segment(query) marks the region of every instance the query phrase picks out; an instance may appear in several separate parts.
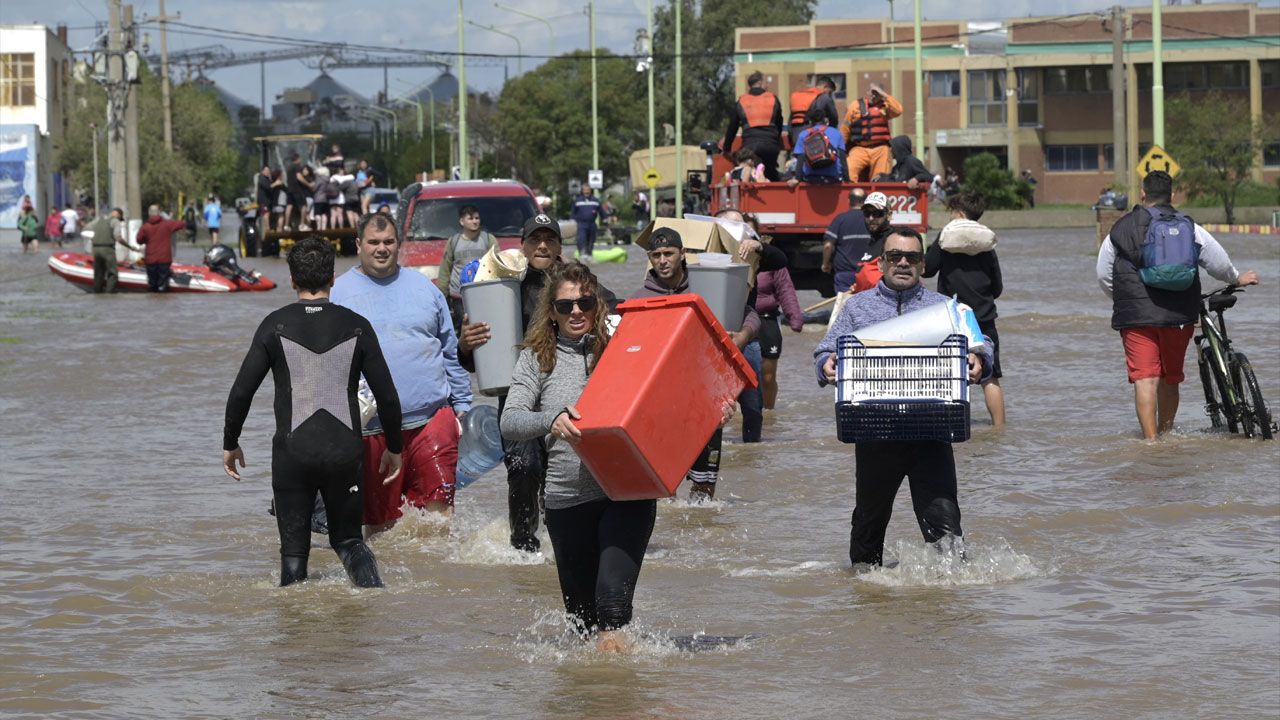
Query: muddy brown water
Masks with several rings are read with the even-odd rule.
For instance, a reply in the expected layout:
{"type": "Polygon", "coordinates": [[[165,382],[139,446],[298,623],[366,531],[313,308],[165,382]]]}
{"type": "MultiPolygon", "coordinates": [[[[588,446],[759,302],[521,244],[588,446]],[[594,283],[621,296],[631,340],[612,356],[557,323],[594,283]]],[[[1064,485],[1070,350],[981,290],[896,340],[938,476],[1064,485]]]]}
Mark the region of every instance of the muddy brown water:
{"type": "MultiPolygon", "coordinates": [[[[0,716],[83,718],[608,717],[612,718],[1047,717],[1276,717],[1280,705],[1280,445],[1209,431],[1197,381],[1186,383],[1175,435],[1157,443],[1139,439],[1118,335],[1108,328],[1109,304],[1095,286],[1092,231],[1003,231],[999,248],[1007,290],[999,302],[1010,426],[993,430],[976,400],[972,440],[956,447],[969,562],[959,564],[924,547],[903,490],[889,528],[887,551],[898,566],[855,575],[846,559],[854,453],[835,439],[831,392],[816,388],[810,358],[822,328],[784,336],[779,407],[769,415],[761,445],[728,444],[718,501],[708,507],[664,500],[636,595],[636,653],[607,658],[566,635],[552,559],[506,548],[505,477],[493,471],[459,494],[456,517],[448,526],[413,517],[373,543],[388,588],[356,592],[320,536],[312,557],[314,582],[277,589],[277,534],[269,514],[270,389],[261,389],[243,436],[247,479],[237,485],[219,469],[224,398],[253,330],[266,312],[292,300],[288,291],[210,296],[87,295],[49,273],[41,257],[0,249],[0,459],[0,716]],[[749,636],[732,648],[697,641],[695,653],[672,636],[749,636]]],[[[1267,399],[1280,407],[1280,240],[1269,236],[1222,235],[1236,264],[1264,277],[1228,314],[1231,334],[1251,357],[1267,399]]],[[[635,250],[627,264],[599,266],[604,282],[623,296],[639,287],[644,262],[635,250]]],[[[287,287],[283,260],[247,261],[287,287]]],[[[198,253],[182,247],[178,261],[194,262],[198,253]]]]}

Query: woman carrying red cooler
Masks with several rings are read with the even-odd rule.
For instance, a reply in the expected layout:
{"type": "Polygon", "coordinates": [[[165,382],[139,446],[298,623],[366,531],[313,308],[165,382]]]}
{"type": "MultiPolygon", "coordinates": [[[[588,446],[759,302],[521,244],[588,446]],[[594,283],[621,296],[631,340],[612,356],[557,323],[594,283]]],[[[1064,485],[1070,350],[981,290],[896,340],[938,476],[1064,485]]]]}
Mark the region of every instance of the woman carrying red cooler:
{"type": "MultiPolygon", "coordinates": [[[[565,607],[585,637],[598,633],[597,646],[602,651],[624,652],[629,646],[623,629],[631,620],[635,587],[656,516],[656,500],[612,501],[572,449],[583,437],[573,421],[582,418],[575,406],[609,340],[603,290],[593,272],[578,262],[568,262],[550,271],[515,369],[500,426],[504,438],[511,440],[545,439],[548,452],[545,493],[546,523],[553,548],[565,607]]],[[[725,421],[732,410],[732,404],[725,404],[725,421]]]]}

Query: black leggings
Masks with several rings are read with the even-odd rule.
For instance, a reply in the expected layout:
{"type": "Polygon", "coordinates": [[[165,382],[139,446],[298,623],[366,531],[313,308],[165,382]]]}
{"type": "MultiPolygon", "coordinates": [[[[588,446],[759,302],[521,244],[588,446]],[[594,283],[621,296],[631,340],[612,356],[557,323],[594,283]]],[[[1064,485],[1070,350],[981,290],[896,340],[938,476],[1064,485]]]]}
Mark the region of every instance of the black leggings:
{"type": "MultiPolygon", "coordinates": [[[[540,542],[536,535],[539,525],[548,459],[543,437],[529,440],[510,440],[503,438],[504,462],[507,471],[510,542],[514,548],[535,553],[540,549],[540,542]]],[[[499,413],[504,410],[507,396],[503,395],[499,397],[499,413]]]]}
{"type": "Polygon", "coordinates": [[[546,521],[556,560],[559,579],[566,610],[579,621],[582,632],[613,630],[627,625],[632,617],[632,602],[640,568],[656,519],[656,500],[618,502],[604,499],[567,508],[546,510],[546,521]]]}
{"type": "Polygon", "coordinates": [[[361,461],[338,467],[304,465],[296,461],[288,451],[277,445],[273,451],[272,484],[277,522],[281,540],[281,586],[307,579],[307,564],[311,542],[312,516],[316,492],[321,493],[328,516],[328,535],[330,544],[340,557],[351,581],[359,587],[379,587],[383,585],[378,573],[375,557],[362,538],[363,498],[361,461]]]}
{"type": "Polygon", "coordinates": [[[933,543],[948,535],[961,536],[954,457],[950,444],[942,442],[895,441],[887,442],[857,443],[856,448],[856,503],[852,518],[850,557],[853,563],[881,564],[885,534],[891,515],[894,500],[904,476],[909,478],[913,508],[926,543],[933,543]]]}

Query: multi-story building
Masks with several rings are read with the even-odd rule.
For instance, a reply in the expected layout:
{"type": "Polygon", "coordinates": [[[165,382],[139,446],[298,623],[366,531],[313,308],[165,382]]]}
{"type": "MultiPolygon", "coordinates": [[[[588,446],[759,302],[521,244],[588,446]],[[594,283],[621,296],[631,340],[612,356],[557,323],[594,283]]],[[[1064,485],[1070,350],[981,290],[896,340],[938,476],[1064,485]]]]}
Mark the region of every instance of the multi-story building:
{"type": "MultiPolygon", "coordinates": [[[[1113,182],[1113,119],[1112,36],[1108,15],[1011,18],[1005,22],[929,21],[921,23],[924,144],[916,153],[937,173],[950,166],[959,171],[966,156],[985,151],[995,154],[1007,168],[1029,169],[1038,180],[1037,201],[1048,203],[1093,203],[1102,187],[1113,182]]],[[[859,98],[871,81],[880,81],[905,108],[893,131],[915,137],[915,72],[913,23],[875,19],[817,20],[806,26],[739,28],[736,33],[735,69],[738,94],[746,91],[745,77],[757,69],[767,75],[773,90],[785,104],[791,91],[804,87],[818,74],[836,80],[838,109],[859,98]]],[[[1253,116],[1280,114],[1280,6],[1239,3],[1162,7],[1164,97],[1185,91],[1199,97],[1214,89],[1246,100],[1253,116]]],[[[1130,168],[1148,150],[1152,139],[1152,11],[1149,4],[1126,9],[1123,48],[1127,92],[1124,140],[1130,168]]],[[[1252,179],[1273,184],[1280,175],[1280,144],[1271,144],[1258,159],[1252,179]]]]}
{"type": "Polygon", "coordinates": [[[29,195],[42,217],[52,204],[62,204],[72,199],[71,190],[64,186],[62,177],[52,171],[54,149],[59,146],[66,124],[65,107],[69,99],[74,59],[66,41],[66,27],[59,27],[56,32],[43,25],[0,25],[0,228],[7,234],[15,227],[24,195],[29,195]]]}

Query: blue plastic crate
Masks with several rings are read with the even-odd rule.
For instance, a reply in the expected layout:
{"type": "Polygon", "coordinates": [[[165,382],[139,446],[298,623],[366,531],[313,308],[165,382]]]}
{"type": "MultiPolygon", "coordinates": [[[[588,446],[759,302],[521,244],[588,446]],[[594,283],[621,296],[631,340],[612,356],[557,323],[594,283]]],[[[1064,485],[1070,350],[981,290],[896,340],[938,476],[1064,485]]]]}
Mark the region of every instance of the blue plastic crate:
{"type": "Polygon", "coordinates": [[[970,407],[967,401],[907,401],[903,402],[840,402],[836,403],[837,432],[839,440],[846,443],[885,441],[938,441],[952,443],[965,442],[970,436],[970,407]]]}

